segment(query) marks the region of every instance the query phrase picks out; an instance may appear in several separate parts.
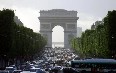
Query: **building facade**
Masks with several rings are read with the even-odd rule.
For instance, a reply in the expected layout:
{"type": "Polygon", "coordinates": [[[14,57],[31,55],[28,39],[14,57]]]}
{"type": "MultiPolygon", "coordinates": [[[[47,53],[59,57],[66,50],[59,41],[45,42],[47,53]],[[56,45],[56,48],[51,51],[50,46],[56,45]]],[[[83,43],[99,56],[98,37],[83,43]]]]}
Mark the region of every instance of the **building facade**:
{"type": "Polygon", "coordinates": [[[40,13],[40,18],[39,16],[40,24],[40,32],[45,38],[46,36],[47,42],[48,40],[47,45],[48,47],[52,47],[52,30],[55,26],[59,25],[59,26],[63,27],[64,31],[64,48],[70,48],[70,42],[71,38],[78,36],[77,35],[77,21],[79,18],[77,16],[77,11],[69,11],[62,9],[54,9],[50,10],[41,10],[40,13]]]}

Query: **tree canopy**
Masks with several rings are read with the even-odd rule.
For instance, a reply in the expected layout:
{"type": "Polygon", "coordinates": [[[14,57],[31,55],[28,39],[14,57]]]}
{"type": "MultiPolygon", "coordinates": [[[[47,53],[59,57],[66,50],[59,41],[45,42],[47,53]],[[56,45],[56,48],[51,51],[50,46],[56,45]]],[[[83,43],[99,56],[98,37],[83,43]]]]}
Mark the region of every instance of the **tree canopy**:
{"type": "Polygon", "coordinates": [[[2,9],[4,10],[0,11],[0,60],[5,60],[6,63],[10,62],[8,61],[10,60],[14,61],[12,60],[17,59],[23,61],[31,60],[35,57],[38,57],[41,50],[42,51],[44,47],[45,46],[47,41],[46,40],[42,35],[41,37],[41,34],[33,32],[33,30],[29,28],[22,26],[17,25],[14,21],[14,17],[15,15],[13,10],[7,9],[2,9]]]}
{"type": "Polygon", "coordinates": [[[116,41],[115,43],[116,39],[116,12],[114,9],[113,11],[109,11],[105,18],[104,18],[102,22],[104,23],[101,24],[100,22],[100,26],[99,24],[94,30],[90,29],[92,30],[87,30],[84,32],[83,32],[81,37],[80,38],[76,38],[72,39],[71,43],[72,47],[72,49],[73,47],[75,51],[76,50],[79,55],[83,57],[95,57],[110,58],[115,57],[116,59],[116,41]]]}

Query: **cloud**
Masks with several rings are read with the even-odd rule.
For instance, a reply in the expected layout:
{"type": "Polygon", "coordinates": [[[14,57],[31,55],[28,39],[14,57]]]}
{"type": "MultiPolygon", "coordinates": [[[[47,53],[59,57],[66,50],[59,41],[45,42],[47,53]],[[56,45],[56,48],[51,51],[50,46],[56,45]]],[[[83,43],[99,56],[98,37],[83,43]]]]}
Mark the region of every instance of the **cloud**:
{"type": "Polygon", "coordinates": [[[11,1],[5,0],[0,0],[0,7],[1,5],[5,7],[9,7],[13,5],[13,2],[16,0],[9,0],[11,1]]]}
{"type": "Polygon", "coordinates": [[[18,16],[19,19],[23,22],[24,26],[25,26],[34,30],[34,32],[39,32],[40,24],[39,26],[40,23],[38,18],[39,16],[39,10],[37,10],[29,8],[19,8],[15,6],[13,6],[12,9],[15,10],[15,15],[18,16]]]}
{"type": "Polygon", "coordinates": [[[78,13],[79,20],[78,18],[77,25],[78,27],[82,27],[83,31],[87,30],[85,29],[90,29],[92,24],[96,21],[100,20],[100,22],[102,18],[98,16],[94,16],[91,14],[82,13],[78,13]]]}
{"type": "MultiPolygon", "coordinates": [[[[40,28],[40,23],[38,18],[39,16],[39,10],[43,10],[58,9],[74,10],[78,11],[78,15],[79,19],[77,22],[77,26],[82,27],[83,31],[87,29],[90,29],[92,24],[96,21],[98,20],[102,20],[106,15],[109,10],[110,10],[110,11],[115,9],[116,11],[116,0],[0,0],[0,10],[4,8],[7,8],[16,10],[15,12],[18,17],[24,24],[24,26],[25,26],[32,29],[36,32],[39,32],[40,28]]],[[[61,34],[54,34],[58,36],[61,34]]],[[[58,29],[60,29],[59,27],[58,29]]]]}

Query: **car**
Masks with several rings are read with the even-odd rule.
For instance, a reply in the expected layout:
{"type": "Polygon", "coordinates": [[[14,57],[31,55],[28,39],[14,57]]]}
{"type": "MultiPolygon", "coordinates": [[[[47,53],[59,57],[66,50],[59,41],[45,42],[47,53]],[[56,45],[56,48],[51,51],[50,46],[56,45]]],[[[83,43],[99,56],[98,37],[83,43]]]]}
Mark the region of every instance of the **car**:
{"type": "Polygon", "coordinates": [[[14,70],[13,73],[18,73],[22,72],[22,70],[14,70]]]}
{"type": "Polygon", "coordinates": [[[10,72],[8,73],[13,73],[14,69],[15,71],[16,69],[12,67],[6,67],[6,69],[5,70],[10,72]]]}
{"type": "Polygon", "coordinates": [[[54,66],[56,67],[51,67],[51,70],[55,70],[53,69],[58,70],[62,69],[62,67],[60,66],[54,66]]]}
{"type": "Polygon", "coordinates": [[[9,73],[9,71],[4,70],[0,70],[0,73],[9,73]]]}
{"type": "Polygon", "coordinates": [[[30,68],[30,72],[37,72],[39,70],[40,71],[42,69],[38,68],[32,67],[34,68],[30,68]]]}
{"type": "Polygon", "coordinates": [[[14,65],[10,65],[9,67],[14,67],[12,68],[16,69],[18,68],[14,65]]]}
{"type": "Polygon", "coordinates": [[[40,69],[35,72],[37,73],[46,73],[44,70],[40,69]]]}

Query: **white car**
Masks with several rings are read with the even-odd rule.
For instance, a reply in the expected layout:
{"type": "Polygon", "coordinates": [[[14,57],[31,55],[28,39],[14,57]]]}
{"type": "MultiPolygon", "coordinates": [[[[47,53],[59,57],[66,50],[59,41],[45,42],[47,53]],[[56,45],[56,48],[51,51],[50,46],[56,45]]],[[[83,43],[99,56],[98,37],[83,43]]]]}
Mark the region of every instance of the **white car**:
{"type": "Polygon", "coordinates": [[[21,73],[23,71],[21,70],[14,70],[13,73],[21,73]]]}
{"type": "Polygon", "coordinates": [[[30,72],[37,72],[37,71],[42,69],[38,68],[32,67],[34,68],[30,68],[30,72]]]}
{"type": "Polygon", "coordinates": [[[15,71],[16,69],[12,67],[6,67],[6,69],[5,70],[10,72],[8,73],[13,73],[14,69],[15,71]]]}

